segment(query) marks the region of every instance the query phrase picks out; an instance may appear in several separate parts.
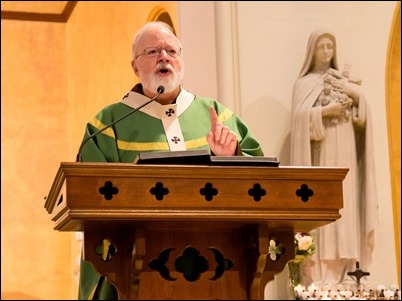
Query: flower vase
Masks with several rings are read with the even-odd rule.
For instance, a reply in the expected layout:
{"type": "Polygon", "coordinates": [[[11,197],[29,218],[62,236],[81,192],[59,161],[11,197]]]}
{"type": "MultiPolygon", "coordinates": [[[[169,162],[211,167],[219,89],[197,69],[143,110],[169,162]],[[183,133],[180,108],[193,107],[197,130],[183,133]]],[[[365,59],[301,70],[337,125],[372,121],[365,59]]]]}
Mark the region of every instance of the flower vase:
{"type": "Polygon", "coordinates": [[[303,280],[302,262],[300,261],[296,261],[292,260],[288,262],[289,283],[288,287],[291,300],[300,300],[301,288],[301,287],[303,280]]]}

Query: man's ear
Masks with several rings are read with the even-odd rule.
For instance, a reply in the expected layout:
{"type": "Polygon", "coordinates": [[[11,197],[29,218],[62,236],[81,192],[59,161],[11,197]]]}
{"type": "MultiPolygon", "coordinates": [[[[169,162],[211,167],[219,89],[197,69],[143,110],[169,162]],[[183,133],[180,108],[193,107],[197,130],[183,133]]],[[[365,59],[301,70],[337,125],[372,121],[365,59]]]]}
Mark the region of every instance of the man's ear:
{"type": "Polygon", "coordinates": [[[134,58],[131,62],[132,67],[134,72],[136,76],[140,76],[138,74],[138,68],[136,66],[134,58]]]}

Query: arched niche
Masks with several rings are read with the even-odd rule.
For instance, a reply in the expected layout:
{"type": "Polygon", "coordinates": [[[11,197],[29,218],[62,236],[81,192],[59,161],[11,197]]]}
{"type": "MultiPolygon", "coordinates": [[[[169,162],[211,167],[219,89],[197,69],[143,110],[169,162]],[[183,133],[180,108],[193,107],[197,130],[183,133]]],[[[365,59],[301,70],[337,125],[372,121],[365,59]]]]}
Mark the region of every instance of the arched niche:
{"type": "Polygon", "coordinates": [[[153,21],[161,21],[171,26],[173,30],[175,35],[176,35],[176,31],[171,17],[170,16],[169,12],[164,8],[160,6],[156,6],[151,12],[148,18],[148,22],[153,21]]]}
{"type": "Polygon", "coordinates": [[[401,264],[400,256],[401,248],[401,223],[400,219],[401,215],[401,185],[400,187],[401,179],[401,19],[400,2],[398,2],[394,13],[393,20],[390,32],[388,48],[386,72],[386,98],[387,120],[389,147],[389,154],[391,182],[395,238],[395,242],[397,258],[397,266],[399,266],[398,275],[398,282],[401,283],[401,272],[400,268],[401,264]]]}

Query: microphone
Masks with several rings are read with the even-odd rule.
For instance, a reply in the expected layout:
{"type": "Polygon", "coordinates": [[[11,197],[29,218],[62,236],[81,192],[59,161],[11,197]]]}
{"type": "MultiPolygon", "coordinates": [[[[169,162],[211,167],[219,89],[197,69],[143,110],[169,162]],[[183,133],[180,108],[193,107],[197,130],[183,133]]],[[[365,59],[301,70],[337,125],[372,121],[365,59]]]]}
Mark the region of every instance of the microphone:
{"type": "Polygon", "coordinates": [[[163,93],[165,89],[164,86],[160,85],[157,89],[157,95],[146,102],[145,103],[129,112],[125,115],[108,125],[87,137],[81,144],[76,158],[76,162],[80,162],[82,161],[82,157],[81,152],[85,144],[91,139],[108,128],[112,126],[118,122],[124,119],[150,103],[155,100],[163,93]]]}

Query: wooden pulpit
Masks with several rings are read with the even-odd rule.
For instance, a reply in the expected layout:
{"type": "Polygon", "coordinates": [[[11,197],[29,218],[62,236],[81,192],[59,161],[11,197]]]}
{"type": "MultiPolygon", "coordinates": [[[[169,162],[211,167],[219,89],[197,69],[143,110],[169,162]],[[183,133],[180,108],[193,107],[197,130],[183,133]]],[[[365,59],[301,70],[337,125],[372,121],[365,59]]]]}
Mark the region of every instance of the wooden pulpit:
{"type": "Polygon", "coordinates": [[[295,167],[180,165],[163,165],[116,163],[67,163],[61,163],[44,206],[55,223],[55,231],[84,231],[84,257],[118,289],[119,299],[187,299],[241,299],[264,300],[264,286],[275,277],[294,256],[294,231],[309,231],[334,221],[340,218],[339,210],[343,207],[342,183],[347,173],[348,168],[312,167],[295,167]],[[269,246],[271,241],[283,247],[281,253],[271,257],[272,251],[269,246]]]}

